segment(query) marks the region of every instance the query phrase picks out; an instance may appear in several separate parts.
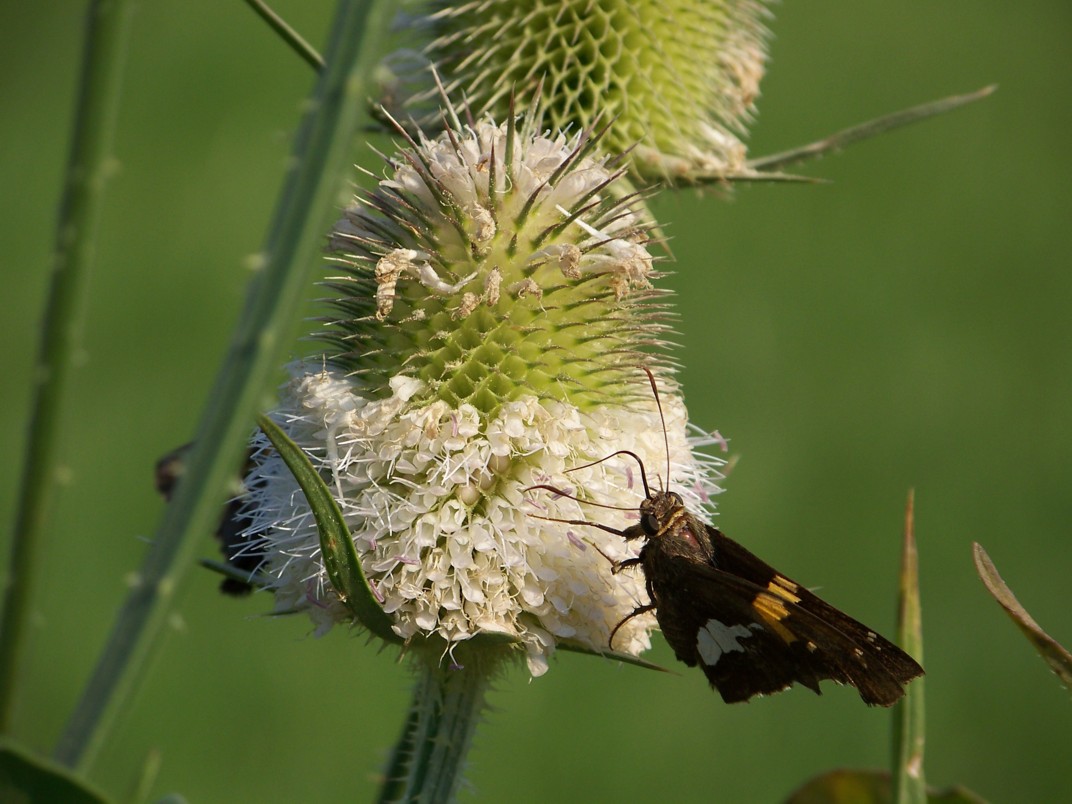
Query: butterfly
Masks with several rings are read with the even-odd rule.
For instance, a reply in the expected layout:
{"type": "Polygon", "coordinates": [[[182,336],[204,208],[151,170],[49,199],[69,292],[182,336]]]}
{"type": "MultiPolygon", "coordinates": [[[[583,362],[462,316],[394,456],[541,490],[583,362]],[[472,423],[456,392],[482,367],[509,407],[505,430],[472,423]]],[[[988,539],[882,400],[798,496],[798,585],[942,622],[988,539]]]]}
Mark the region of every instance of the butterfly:
{"type": "MultiPolygon", "coordinates": [[[[798,683],[820,694],[820,680],[854,686],[867,705],[891,706],[904,695],[905,685],[925,671],[911,656],[873,630],[826,602],[687,510],[682,497],[673,491],[651,491],[642,461],[634,452],[622,451],[613,454],[631,456],[640,466],[645,498],[639,503],[639,523],[621,530],[589,520],[555,520],[598,528],[631,541],[643,541],[638,556],[616,563],[614,573],[637,567],[643,572],[648,600],[615,626],[609,644],[625,621],[653,610],[661,631],[678,659],[690,667],[698,666],[727,703],[746,701],[755,696],[778,692],[798,683]]],[[[658,404],[658,392],[653,374],[646,370],[658,404]]],[[[565,494],[551,485],[533,486],[565,494]]]]}

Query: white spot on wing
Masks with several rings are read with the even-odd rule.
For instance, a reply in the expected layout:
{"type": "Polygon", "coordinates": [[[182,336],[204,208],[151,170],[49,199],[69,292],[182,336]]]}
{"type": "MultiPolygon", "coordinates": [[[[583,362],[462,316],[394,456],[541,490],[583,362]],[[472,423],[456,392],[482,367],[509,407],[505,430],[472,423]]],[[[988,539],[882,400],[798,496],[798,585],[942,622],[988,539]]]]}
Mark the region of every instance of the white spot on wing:
{"type": "Polygon", "coordinates": [[[725,652],[739,651],[743,653],[744,649],[737,640],[751,636],[752,632],[748,627],[741,625],[728,626],[712,618],[697,633],[697,647],[701,660],[708,666],[715,666],[725,652]]]}

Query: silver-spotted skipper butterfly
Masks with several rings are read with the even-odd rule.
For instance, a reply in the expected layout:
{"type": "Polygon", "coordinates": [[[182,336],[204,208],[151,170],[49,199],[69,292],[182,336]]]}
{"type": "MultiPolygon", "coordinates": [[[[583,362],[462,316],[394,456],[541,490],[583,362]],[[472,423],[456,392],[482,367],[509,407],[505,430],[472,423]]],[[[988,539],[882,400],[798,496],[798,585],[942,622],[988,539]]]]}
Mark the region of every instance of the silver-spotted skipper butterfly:
{"type": "MultiPolygon", "coordinates": [[[[690,667],[699,665],[712,685],[727,703],[745,701],[756,695],[776,693],[798,682],[820,695],[819,681],[826,679],[854,686],[868,705],[892,706],[904,693],[904,685],[925,672],[915,660],[876,632],[833,607],[685,509],[682,497],[671,491],[650,491],[641,458],[629,450],[621,453],[638,461],[646,497],[639,505],[640,522],[623,530],[584,520],[554,520],[595,527],[630,540],[644,540],[638,556],[615,564],[615,573],[639,566],[644,572],[649,603],[639,606],[613,629],[609,643],[623,624],[639,614],[654,610],[659,626],[678,659],[690,667]]],[[[653,375],[646,370],[658,404],[658,393],[653,375]]],[[[533,486],[569,496],[550,485],[533,486]]]]}

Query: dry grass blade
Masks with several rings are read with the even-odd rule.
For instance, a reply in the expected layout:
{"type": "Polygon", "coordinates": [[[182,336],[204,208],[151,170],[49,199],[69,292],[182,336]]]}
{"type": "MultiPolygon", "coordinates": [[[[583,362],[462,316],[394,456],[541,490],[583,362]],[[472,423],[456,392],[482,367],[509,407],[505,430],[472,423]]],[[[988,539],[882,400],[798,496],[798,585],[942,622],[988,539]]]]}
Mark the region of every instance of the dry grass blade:
{"type": "Polygon", "coordinates": [[[977,543],[973,543],[973,555],[977,571],[988,591],[1025,635],[1067,689],[1072,690],[1072,654],[1043,630],[1023,607],[1003,580],[983,547],[977,543]]]}

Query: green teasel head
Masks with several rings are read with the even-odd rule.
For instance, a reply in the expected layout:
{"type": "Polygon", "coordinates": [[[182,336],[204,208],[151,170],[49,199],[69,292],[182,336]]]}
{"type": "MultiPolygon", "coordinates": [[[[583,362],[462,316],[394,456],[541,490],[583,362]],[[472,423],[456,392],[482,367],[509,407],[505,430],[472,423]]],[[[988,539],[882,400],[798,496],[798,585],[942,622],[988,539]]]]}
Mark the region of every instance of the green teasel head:
{"type": "MultiPolygon", "coordinates": [[[[643,578],[613,571],[613,562],[631,556],[626,540],[597,529],[566,525],[561,520],[591,519],[621,529],[633,523],[642,494],[634,460],[610,454],[629,449],[652,467],[668,464],[663,425],[644,367],[658,378],[672,465],[670,483],[699,508],[714,490],[720,461],[694,453],[685,410],[667,355],[667,294],[651,284],[659,277],[646,242],[650,224],[639,199],[614,190],[623,170],[599,149],[595,133],[546,134],[533,117],[462,124],[448,112],[449,124],[436,136],[411,139],[388,161],[387,177],[356,199],[332,232],[330,244],[336,269],[321,332],[330,347],[325,356],[297,363],[272,418],[309,458],[340,508],[365,577],[399,641],[442,658],[475,637],[492,635],[497,649],[524,655],[534,676],[544,672],[557,646],[606,653],[611,632],[643,596],[643,578]],[[532,489],[540,483],[569,491],[569,497],[532,489]]],[[[355,620],[325,568],[315,521],[296,482],[268,442],[260,438],[245,513],[252,519],[250,551],[262,556],[260,576],[275,593],[277,609],[307,611],[320,632],[355,620]]],[[[651,616],[631,618],[615,635],[615,651],[633,658],[650,645],[651,616]]]]}
{"type": "Polygon", "coordinates": [[[390,163],[391,176],[348,210],[333,232],[330,246],[344,272],[327,283],[333,294],[327,303],[337,311],[320,336],[338,347],[331,360],[374,393],[401,372],[424,383],[431,395],[452,405],[471,404],[485,414],[494,414],[502,404],[530,394],[584,407],[621,399],[639,365],[660,365],[661,336],[667,329],[658,300],[666,294],[651,283],[659,276],[647,247],[651,225],[641,198],[614,191],[623,169],[599,152],[599,135],[586,131],[569,136],[540,133],[530,116],[519,130],[513,122],[497,125],[487,120],[470,127],[456,123],[435,139],[421,137],[390,163]]]}
{"type": "Polygon", "coordinates": [[[768,4],[765,0],[636,0],[477,0],[473,2],[434,2],[426,5],[426,12],[406,20],[407,48],[386,61],[395,79],[389,94],[402,115],[412,115],[421,126],[436,126],[438,94],[430,67],[438,72],[452,101],[466,104],[477,114],[489,113],[505,119],[513,93],[524,103],[542,90],[548,123],[557,130],[585,129],[604,121],[613,121],[603,145],[610,151],[629,152],[629,170],[637,182],[687,183],[745,174],[747,126],[752,120],[766,59],[768,4]]]}

